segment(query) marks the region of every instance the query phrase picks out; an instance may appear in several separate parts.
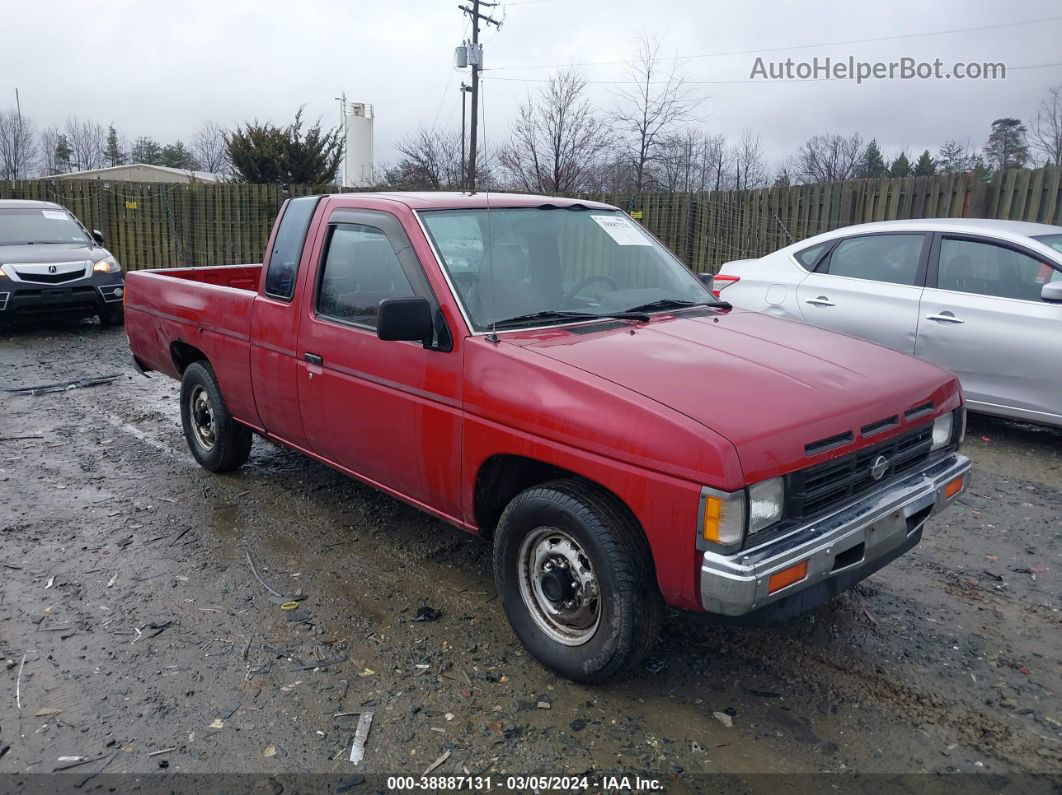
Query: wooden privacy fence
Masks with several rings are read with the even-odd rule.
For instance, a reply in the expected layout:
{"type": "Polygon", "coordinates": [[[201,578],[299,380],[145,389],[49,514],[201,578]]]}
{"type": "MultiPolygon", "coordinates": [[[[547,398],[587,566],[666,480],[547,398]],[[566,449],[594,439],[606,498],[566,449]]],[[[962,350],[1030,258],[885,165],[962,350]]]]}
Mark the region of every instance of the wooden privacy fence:
{"type": "MultiPolygon", "coordinates": [[[[588,194],[584,197],[604,201],[630,212],[696,271],[715,270],[728,260],[761,256],[795,241],[844,226],[878,220],[939,217],[977,217],[1034,221],[1062,225],[1062,168],[1048,167],[1034,170],[1019,169],[998,173],[989,183],[976,179],[972,173],[919,177],[874,179],[754,190],[693,193],[588,194]]],[[[103,231],[107,244],[127,269],[260,262],[276,212],[286,197],[335,190],[329,186],[291,186],[220,183],[167,184],[90,181],[40,180],[0,183],[0,198],[42,199],[62,204],[77,214],[88,227],[103,231]]]]}

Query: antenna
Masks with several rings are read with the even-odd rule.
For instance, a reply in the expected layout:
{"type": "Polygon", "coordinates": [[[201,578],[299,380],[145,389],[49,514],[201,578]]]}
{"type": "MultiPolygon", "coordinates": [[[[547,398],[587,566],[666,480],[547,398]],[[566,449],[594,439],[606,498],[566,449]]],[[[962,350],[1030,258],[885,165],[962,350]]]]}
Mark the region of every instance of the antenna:
{"type": "MultiPolygon", "coordinates": [[[[494,250],[490,197],[490,178],[484,180],[484,194],[486,205],[488,246],[490,269],[490,280],[492,315],[491,332],[486,339],[495,344],[500,343],[496,333],[497,311],[497,306],[495,286],[495,271],[493,258],[494,250]]],[[[481,99],[483,123],[483,148],[486,153],[487,132],[485,102],[481,99]]],[[[483,89],[486,81],[481,79],[480,93],[484,95],[483,89]]],[[[472,164],[471,168],[476,167],[472,164]]]]}

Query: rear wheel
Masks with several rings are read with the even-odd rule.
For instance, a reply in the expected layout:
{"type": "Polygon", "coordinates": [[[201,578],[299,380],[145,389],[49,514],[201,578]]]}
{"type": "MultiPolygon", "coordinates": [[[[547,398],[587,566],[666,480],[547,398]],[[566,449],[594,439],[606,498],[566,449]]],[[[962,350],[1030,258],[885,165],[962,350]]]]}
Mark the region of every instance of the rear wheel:
{"type": "Polygon", "coordinates": [[[197,361],[188,366],[183,375],[180,400],[183,430],[186,440],[193,455],[201,466],[213,472],[226,472],[240,467],[249,457],[253,439],[251,430],[233,419],[223,399],[212,369],[206,361],[197,361]]]}
{"type": "Polygon", "coordinates": [[[495,539],[494,564],[498,590],[505,613],[522,643],[538,661],[565,677],[587,683],[603,682],[634,662],[656,642],[663,616],[663,603],[657,587],[650,553],[640,527],[624,506],[611,495],[590,484],[574,479],[550,482],[521,492],[506,508],[500,520],[495,539]]]}

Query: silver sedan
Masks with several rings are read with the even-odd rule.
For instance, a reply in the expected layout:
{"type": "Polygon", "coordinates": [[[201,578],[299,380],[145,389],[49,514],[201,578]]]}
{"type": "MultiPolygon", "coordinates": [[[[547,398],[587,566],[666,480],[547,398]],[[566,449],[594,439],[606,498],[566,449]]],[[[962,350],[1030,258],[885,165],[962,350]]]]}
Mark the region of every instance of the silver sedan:
{"type": "Polygon", "coordinates": [[[799,321],[859,337],[939,364],[959,375],[970,410],[1062,427],[1062,227],[1032,223],[973,219],[928,219],[884,222],[850,226],[801,241],[759,259],[726,263],[714,279],[714,289],[733,305],[799,321]]]}

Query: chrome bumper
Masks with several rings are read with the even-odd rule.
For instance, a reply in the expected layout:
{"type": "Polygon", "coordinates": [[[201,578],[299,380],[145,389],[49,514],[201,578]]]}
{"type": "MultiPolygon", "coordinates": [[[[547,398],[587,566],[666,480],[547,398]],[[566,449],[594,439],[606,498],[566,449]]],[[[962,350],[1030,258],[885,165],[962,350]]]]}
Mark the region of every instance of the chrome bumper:
{"type": "MultiPolygon", "coordinates": [[[[967,477],[962,489],[950,499],[944,495],[945,484],[970,471],[970,460],[956,452],[884,486],[837,511],[762,545],[730,555],[704,552],[700,581],[701,603],[706,612],[738,617],[835,577],[840,579],[864,569],[867,576],[875,570],[874,562],[887,563],[906,544],[913,546],[927,518],[959,495],[970,484],[967,477]],[[802,580],[770,594],[769,583],[771,575],[800,563],[808,560],[807,576],[802,580]]],[[[858,581],[858,577],[846,583],[845,588],[858,581]]]]}

